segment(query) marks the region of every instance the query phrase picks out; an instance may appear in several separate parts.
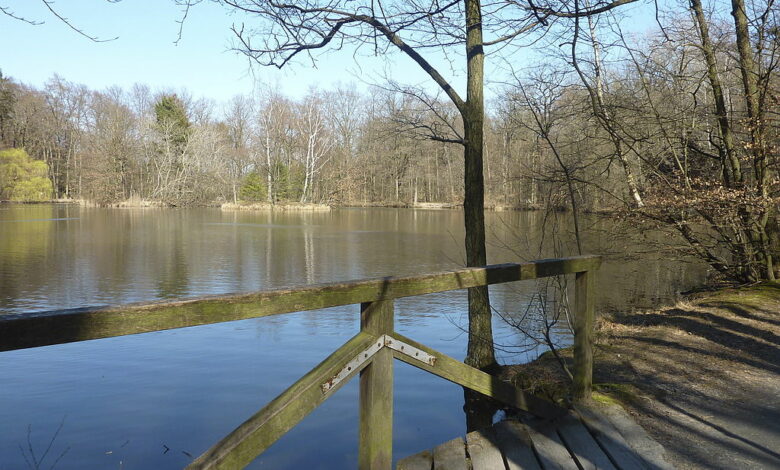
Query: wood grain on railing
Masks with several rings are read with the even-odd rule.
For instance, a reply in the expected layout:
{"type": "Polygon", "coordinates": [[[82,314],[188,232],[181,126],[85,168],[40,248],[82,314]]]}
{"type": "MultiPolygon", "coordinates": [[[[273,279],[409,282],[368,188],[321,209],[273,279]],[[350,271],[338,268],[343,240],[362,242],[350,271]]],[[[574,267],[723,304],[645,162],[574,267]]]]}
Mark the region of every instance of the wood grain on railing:
{"type": "Polygon", "coordinates": [[[416,276],[385,278],[335,283],[234,295],[213,296],[185,300],[126,305],[113,307],[83,308],[31,313],[0,315],[0,351],[4,351],[179,328],[261,317],[271,315],[398,298],[557,275],[589,271],[597,268],[601,258],[594,256],[544,260],[517,264],[503,264],[416,276]]]}

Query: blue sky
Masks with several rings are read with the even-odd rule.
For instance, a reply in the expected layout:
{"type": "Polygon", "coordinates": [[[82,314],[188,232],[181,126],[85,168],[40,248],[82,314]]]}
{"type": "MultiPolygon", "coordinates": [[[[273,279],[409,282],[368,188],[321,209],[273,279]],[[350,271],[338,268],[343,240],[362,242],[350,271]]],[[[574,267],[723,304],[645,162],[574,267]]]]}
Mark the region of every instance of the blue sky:
{"type": "Polygon", "coordinates": [[[318,61],[318,69],[301,64],[280,71],[270,67],[250,67],[247,59],[229,50],[232,34],[229,29],[236,18],[229,15],[226,9],[209,3],[203,3],[192,9],[186,21],[182,40],[175,46],[181,12],[170,0],[127,0],[114,4],[99,0],[61,0],[55,4],[58,11],[89,34],[102,38],[118,37],[115,41],[95,43],[75,33],[50,14],[38,0],[4,0],[1,5],[10,7],[15,14],[31,19],[45,21],[43,25],[34,26],[0,15],[0,51],[0,67],[5,75],[35,86],[40,86],[55,73],[70,81],[84,84],[96,90],[116,85],[128,88],[135,83],[146,83],[156,90],[186,88],[195,95],[225,101],[234,95],[252,92],[257,81],[277,86],[292,96],[302,95],[312,86],[327,88],[339,82],[365,88],[364,82],[379,82],[386,67],[395,75],[421,82],[426,79],[408,59],[400,57],[388,66],[384,58],[361,58],[361,68],[357,66],[351,54],[346,52],[329,53],[325,59],[318,61]]]}
{"type": "MultiPolygon", "coordinates": [[[[42,25],[34,26],[0,15],[0,51],[0,67],[5,75],[35,86],[40,86],[55,73],[70,81],[84,84],[93,89],[103,89],[113,85],[129,88],[133,83],[146,83],[156,90],[186,88],[197,97],[207,97],[222,103],[234,95],[252,92],[257,83],[275,85],[289,95],[300,96],[313,86],[328,88],[339,82],[352,84],[365,89],[363,82],[380,82],[385,71],[405,83],[428,83],[426,76],[407,58],[396,54],[389,62],[384,58],[361,58],[361,69],[357,66],[349,50],[330,54],[318,62],[317,70],[302,64],[281,71],[267,67],[250,67],[246,59],[229,50],[231,42],[230,24],[242,18],[230,16],[225,8],[205,2],[192,9],[186,21],[182,40],[176,46],[181,10],[169,0],[124,0],[118,3],[109,3],[104,0],[60,0],[54,4],[60,13],[89,34],[103,38],[119,37],[112,42],[95,43],[75,33],[48,12],[42,2],[35,0],[1,0],[0,4],[29,19],[45,21],[42,25]]],[[[447,65],[439,61],[437,65],[446,76],[452,76],[447,65]]],[[[453,80],[459,90],[462,80],[453,80]]]]}

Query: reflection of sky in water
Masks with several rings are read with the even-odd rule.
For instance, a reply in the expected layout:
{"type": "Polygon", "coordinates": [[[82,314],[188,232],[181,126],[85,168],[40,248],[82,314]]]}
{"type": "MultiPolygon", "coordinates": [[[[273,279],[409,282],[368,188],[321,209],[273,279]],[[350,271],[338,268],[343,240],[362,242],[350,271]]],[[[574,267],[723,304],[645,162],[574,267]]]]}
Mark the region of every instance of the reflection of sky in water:
{"type": "MultiPolygon", "coordinates": [[[[30,220],[25,224],[7,223],[0,232],[0,312],[15,312],[277,288],[311,283],[429,272],[456,267],[461,259],[462,217],[459,211],[338,210],[324,214],[223,213],[218,210],[108,210],[45,206],[14,206],[0,215],[0,221],[30,220]]],[[[0,355],[0,469],[27,468],[18,446],[26,447],[27,426],[31,425],[31,439],[40,456],[63,417],[65,425],[49,453],[57,456],[69,447],[56,469],[126,468],[180,468],[189,461],[184,451],[196,456],[272,399],[358,331],[358,305],[230,323],[11,352],[0,355]]],[[[353,468],[357,457],[357,382],[350,383],[271,448],[252,468],[353,468]]],[[[433,446],[464,432],[461,388],[396,361],[394,454],[399,457],[433,446]]],[[[396,300],[396,330],[460,360],[466,353],[466,292],[450,292],[396,300]]],[[[632,298],[667,298],[677,285],[698,280],[688,267],[644,261],[619,263],[606,274],[603,303],[613,305],[630,302],[632,298]]],[[[494,308],[508,314],[524,311],[536,287],[533,282],[491,287],[494,308]]],[[[496,320],[496,342],[512,346],[520,341],[517,332],[496,320]]],[[[517,261],[512,252],[490,247],[491,262],[517,261]]],[[[521,361],[530,357],[509,349],[498,353],[504,361],[521,361]]]]}

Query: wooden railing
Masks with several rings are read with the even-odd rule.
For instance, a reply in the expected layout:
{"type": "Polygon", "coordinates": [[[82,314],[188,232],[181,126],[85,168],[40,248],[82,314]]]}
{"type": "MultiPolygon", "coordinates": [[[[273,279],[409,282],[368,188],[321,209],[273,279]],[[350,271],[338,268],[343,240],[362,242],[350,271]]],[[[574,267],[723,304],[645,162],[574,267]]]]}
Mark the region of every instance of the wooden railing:
{"type": "Polygon", "coordinates": [[[393,300],[397,298],[575,273],[574,343],[574,379],[572,392],[575,400],[587,399],[591,391],[595,271],[602,261],[596,256],[543,260],[519,264],[504,264],[408,277],[392,277],[255,293],[103,308],[84,308],[25,314],[0,315],[0,351],[4,351],[201,325],[352,304],[361,304],[360,332],[267,405],[189,465],[190,469],[242,469],[356,375],[360,373],[360,436],[359,469],[390,469],[392,460],[393,359],[397,359],[514,407],[542,417],[558,417],[564,410],[549,402],[524,393],[511,385],[395,332],[393,300]]]}

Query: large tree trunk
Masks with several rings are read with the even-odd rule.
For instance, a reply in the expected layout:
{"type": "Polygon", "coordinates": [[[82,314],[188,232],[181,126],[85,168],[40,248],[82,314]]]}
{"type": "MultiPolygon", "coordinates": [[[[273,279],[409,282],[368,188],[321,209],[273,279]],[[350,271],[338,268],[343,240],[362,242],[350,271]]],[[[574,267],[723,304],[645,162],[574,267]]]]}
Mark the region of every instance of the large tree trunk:
{"type": "MultiPolygon", "coordinates": [[[[732,0],[732,15],[734,19],[737,47],[739,55],[739,66],[743,82],[751,144],[749,151],[752,155],[755,179],[755,193],[759,196],[767,196],[766,183],[767,177],[765,140],[761,116],[758,88],[758,76],[750,39],[744,0],[732,0]]],[[[708,25],[700,0],[691,0],[691,5],[700,35],[702,50],[707,66],[708,77],[714,97],[717,118],[723,142],[720,151],[721,158],[724,169],[723,174],[724,184],[728,187],[742,188],[748,190],[746,179],[742,171],[731,126],[728,117],[728,111],[718,73],[714,49],[709,36],[708,25]]],[[[761,279],[775,280],[774,258],[772,252],[773,241],[771,231],[766,231],[770,208],[762,209],[743,204],[737,210],[740,226],[735,229],[741,232],[746,240],[736,255],[741,265],[742,281],[751,282],[761,279]]]]}
{"type": "MultiPolygon", "coordinates": [[[[484,204],[483,147],[484,108],[483,86],[484,82],[484,55],[482,42],[481,6],[479,0],[465,0],[467,35],[467,98],[463,114],[465,145],[464,155],[465,159],[464,184],[465,245],[467,266],[482,266],[487,264],[485,238],[484,204]]],[[[466,363],[474,367],[485,369],[495,365],[490,305],[487,286],[468,290],[469,314],[469,339],[466,363]]]]}
{"type": "MultiPolygon", "coordinates": [[[[465,245],[467,266],[481,266],[487,263],[485,238],[484,205],[483,147],[484,132],[484,58],[480,0],[465,0],[467,40],[466,46],[467,58],[467,99],[461,111],[464,125],[464,192],[465,245]]],[[[469,336],[466,363],[474,367],[489,371],[496,367],[492,330],[492,318],[487,285],[468,290],[469,316],[469,336]]],[[[490,426],[495,409],[491,400],[471,390],[464,388],[467,431],[472,431],[490,426]]]]}
{"type": "Polygon", "coordinates": [[[740,186],[743,181],[741,167],[735,147],[733,134],[728,117],[728,112],[717,68],[714,50],[709,34],[708,23],[703,11],[701,0],[691,0],[691,6],[699,31],[701,43],[701,49],[707,65],[707,73],[714,99],[716,115],[722,140],[720,153],[723,170],[724,183],[728,187],[740,186]]]}
{"type": "MultiPolygon", "coordinates": [[[[767,187],[767,150],[761,102],[759,94],[758,69],[757,64],[754,58],[744,0],[732,0],[732,15],[734,19],[737,48],[739,53],[739,66],[742,78],[748,119],[748,127],[751,139],[750,151],[752,155],[755,181],[755,192],[757,196],[766,198],[768,194],[767,187]]],[[[772,207],[767,207],[762,210],[754,208],[745,208],[746,231],[756,253],[756,261],[764,265],[759,268],[759,274],[762,279],[775,280],[774,270],[774,262],[771,250],[772,241],[766,229],[772,207]]]]}
{"type": "Polygon", "coordinates": [[[732,0],[732,14],[734,18],[737,48],[739,53],[739,61],[745,96],[746,106],[748,117],[748,126],[752,142],[751,151],[753,155],[753,160],[757,195],[767,197],[766,179],[767,181],[766,149],[764,135],[764,125],[762,121],[758,87],[758,71],[754,58],[744,0],[732,0]]]}

